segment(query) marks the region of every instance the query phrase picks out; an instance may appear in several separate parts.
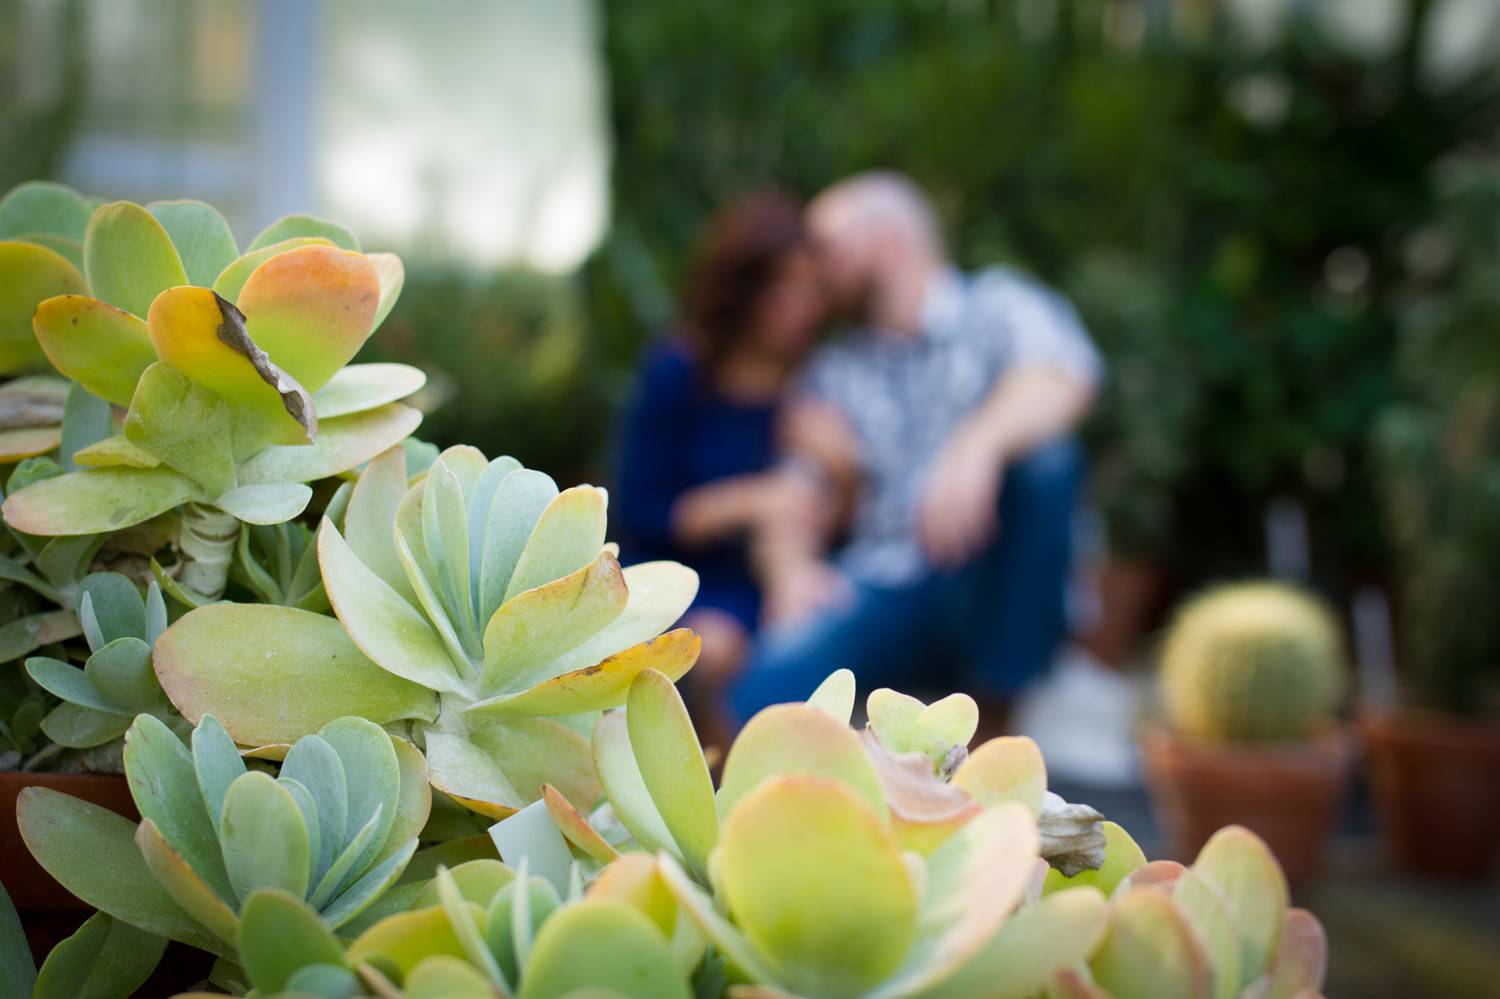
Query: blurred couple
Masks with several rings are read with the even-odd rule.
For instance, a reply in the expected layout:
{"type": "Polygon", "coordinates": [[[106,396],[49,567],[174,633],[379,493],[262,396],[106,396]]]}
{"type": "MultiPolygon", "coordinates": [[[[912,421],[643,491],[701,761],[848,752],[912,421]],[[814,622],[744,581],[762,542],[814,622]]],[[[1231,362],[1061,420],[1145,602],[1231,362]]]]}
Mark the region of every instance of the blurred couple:
{"type": "Polygon", "coordinates": [[[1046,668],[1064,632],[1072,520],[1081,484],[1083,458],[1071,434],[1089,408],[1102,372],[1101,360],[1073,309],[1054,292],[1007,268],[963,274],[949,261],[932,206],[922,191],[902,175],[874,171],[837,183],[804,206],[780,192],[753,194],[712,220],[693,263],[683,299],[681,330],[649,353],[625,423],[612,515],[629,561],[670,557],[698,569],[701,592],[684,622],[703,635],[702,657],[687,679],[694,710],[720,744],[750,715],[768,704],[803,699],[836,667],[852,668],[863,692],[881,684],[937,692],[965,689],[984,701],[1002,701],[1046,668]]]}

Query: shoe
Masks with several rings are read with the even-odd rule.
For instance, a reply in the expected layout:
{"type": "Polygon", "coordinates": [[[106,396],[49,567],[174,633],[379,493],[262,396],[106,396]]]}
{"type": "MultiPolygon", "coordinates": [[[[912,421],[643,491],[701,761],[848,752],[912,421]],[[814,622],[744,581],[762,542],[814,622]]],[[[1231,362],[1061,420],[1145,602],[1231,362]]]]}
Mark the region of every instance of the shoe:
{"type": "Polygon", "coordinates": [[[1061,650],[1050,670],[1020,694],[1014,715],[1017,732],[1035,740],[1045,757],[1050,778],[1100,788],[1124,788],[1139,785],[1139,768],[1134,732],[1142,696],[1138,683],[1119,671],[1109,668],[1081,647],[1070,645],[1061,650]]]}

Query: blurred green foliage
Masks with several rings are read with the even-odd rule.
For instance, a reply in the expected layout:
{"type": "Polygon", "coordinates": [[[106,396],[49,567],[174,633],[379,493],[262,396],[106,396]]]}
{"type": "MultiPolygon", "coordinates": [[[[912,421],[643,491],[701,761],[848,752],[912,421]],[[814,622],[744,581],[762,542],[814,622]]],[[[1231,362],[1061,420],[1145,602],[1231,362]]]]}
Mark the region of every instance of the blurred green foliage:
{"type": "Polygon", "coordinates": [[[589,357],[581,298],[573,278],[515,272],[484,274],[417,265],[408,271],[399,301],[379,332],[360,353],[360,361],[395,360],[417,365],[429,373],[429,384],[411,401],[427,412],[417,436],[444,445],[471,443],[492,456],[508,452],[532,467],[542,467],[566,482],[598,473],[595,463],[610,421],[611,396],[605,378],[624,364],[594,364],[589,357]]]}
{"type": "Polygon", "coordinates": [[[1394,544],[1404,615],[1404,647],[1419,701],[1463,714],[1500,710],[1500,619],[1492,610],[1500,604],[1500,159],[1464,157],[1440,170],[1443,210],[1440,222],[1423,234],[1412,255],[1398,368],[1411,400],[1386,411],[1375,427],[1385,507],[1394,544]]]}
{"type": "Polygon", "coordinates": [[[670,320],[669,302],[694,235],[711,210],[749,189],[773,182],[807,194],[852,171],[881,165],[907,171],[933,194],[961,265],[1004,262],[1025,267],[1073,296],[1112,362],[1112,381],[1091,428],[1099,495],[1117,553],[1174,558],[1189,575],[1260,567],[1262,511],[1271,496],[1297,496],[1311,511],[1315,566],[1337,576],[1380,563],[1385,551],[1369,495],[1368,423],[1396,391],[1391,362],[1397,327],[1391,293],[1408,239],[1431,221],[1433,163],[1463,144],[1493,139],[1499,89],[1493,68],[1437,91],[1420,85],[1417,66],[1429,4],[1417,3],[1396,50],[1377,58],[1347,53],[1299,6],[1278,39],[1252,50],[1213,5],[1080,0],[1025,4],[918,0],[828,0],[815,4],[643,0],[611,11],[605,27],[616,144],[614,233],[588,275],[601,356],[617,359],[670,320]]]}

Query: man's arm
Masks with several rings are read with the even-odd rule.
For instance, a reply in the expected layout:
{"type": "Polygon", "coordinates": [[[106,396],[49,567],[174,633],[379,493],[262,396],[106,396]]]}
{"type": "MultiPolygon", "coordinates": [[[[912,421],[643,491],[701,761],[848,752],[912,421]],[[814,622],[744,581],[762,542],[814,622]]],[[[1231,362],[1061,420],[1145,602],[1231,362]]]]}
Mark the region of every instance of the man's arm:
{"type": "Polygon", "coordinates": [[[1005,371],[979,409],[947,441],[932,465],[918,514],[918,536],[932,561],[939,566],[955,566],[969,559],[994,536],[998,528],[999,495],[1006,465],[1041,445],[1069,433],[1087,413],[1094,396],[1093,384],[1057,367],[1033,362],[1005,371]]]}
{"type": "Polygon", "coordinates": [[[1072,307],[1052,294],[1027,283],[1008,278],[992,287],[990,306],[1015,329],[1012,344],[1016,359],[1004,369],[986,399],[943,446],[931,469],[918,513],[917,534],[932,561],[939,566],[955,566],[975,555],[998,530],[998,501],[1006,465],[1074,429],[1091,408],[1102,363],[1072,307]]]}
{"type": "Polygon", "coordinates": [[[858,475],[857,440],[850,425],[835,408],[808,398],[790,404],[782,422],[782,442],[786,459],[776,474],[782,477],[782,501],[778,515],[763,519],[752,537],[750,553],[753,567],[765,590],[763,618],[769,623],[793,621],[848,596],[848,583],[824,558],[833,536],[850,511],[858,475]]]}

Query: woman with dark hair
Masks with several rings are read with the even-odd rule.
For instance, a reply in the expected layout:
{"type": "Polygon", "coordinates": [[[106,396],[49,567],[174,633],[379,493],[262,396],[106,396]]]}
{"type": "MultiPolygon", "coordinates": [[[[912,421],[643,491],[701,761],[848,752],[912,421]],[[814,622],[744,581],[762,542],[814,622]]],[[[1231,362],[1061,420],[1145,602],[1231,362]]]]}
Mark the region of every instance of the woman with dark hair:
{"type": "Polygon", "coordinates": [[[798,516],[799,497],[806,494],[792,473],[772,466],[777,405],[813,344],[824,319],[825,305],[803,223],[800,203],[776,191],[747,196],[718,215],[710,224],[694,260],[683,300],[683,329],[651,349],[626,416],[611,514],[628,562],[665,558],[691,565],[700,575],[699,595],[684,621],[703,637],[702,654],[686,685],[701,722],[723,734],[720,690],[738,672],[760,613],[760,592],[752,575],[748,551],[756,534],[771,521],[798,516]]]}

